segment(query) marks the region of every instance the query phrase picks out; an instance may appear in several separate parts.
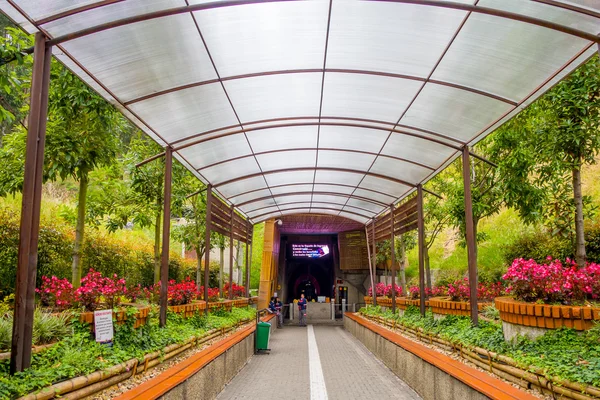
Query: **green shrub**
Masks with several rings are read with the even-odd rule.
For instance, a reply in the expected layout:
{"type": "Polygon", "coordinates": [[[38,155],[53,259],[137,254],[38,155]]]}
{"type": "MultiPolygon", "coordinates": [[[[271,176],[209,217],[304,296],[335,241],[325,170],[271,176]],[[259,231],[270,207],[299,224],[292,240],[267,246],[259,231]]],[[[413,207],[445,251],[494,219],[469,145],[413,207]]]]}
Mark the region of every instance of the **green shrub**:
{"type": "Polygon", "coordinates": [[[569,257],[573,258],[573,247],[568,240],[554,236],[552,236],[548,233],[539,231],[529,234],[525,234],[517,239],[505,249],[504,256],[505,261],[509,266],[516,258],[533,259],[539,263],[545,263],[548,256],[563,260],[569,257]]]}

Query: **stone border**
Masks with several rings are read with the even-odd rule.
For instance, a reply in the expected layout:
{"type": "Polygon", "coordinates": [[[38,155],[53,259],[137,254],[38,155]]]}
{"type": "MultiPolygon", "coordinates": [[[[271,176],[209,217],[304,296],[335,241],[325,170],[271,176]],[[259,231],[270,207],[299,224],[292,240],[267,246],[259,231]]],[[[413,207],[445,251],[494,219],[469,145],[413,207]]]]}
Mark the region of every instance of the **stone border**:
{"type": "MultiPolygon", "coordinates": [[[[124,393],[115,399],[124,400],[184,399],[193,394],[203,399],[214,399],[228,382],[236,375],[254,353],[254,333],[256,328],[253,324],[225,338],[183,361],[171,367],[159,375],[124,393]]],[[[270,315],[261,319],[266,322],[270,321],[275,315],[270,315]]]]}
{"type": "Polygon", "coordinates": [[[600,321],[600,308],[596,308],[579,306],[567,306],[529,303],[518,301],[509,297],[499,297],[495,299],[496,308],[500,311],[500,317],[502,321],[510,324],[549,329],[555,329],[563,327],[572,328],[580,331],[589,329],[594,325],[594,321],[600,321]]]}
{"type": "Polygon", "coordinates": [[[522,400],[537,400],[537,398],[481,371],[475,369],[436,351],[406,338],[352,313],[345,313],[344,327],[359,340],[389,368],[417,392],[425,400],[484,399],[489,399],[505,400],[509,399],[522,400]]]}

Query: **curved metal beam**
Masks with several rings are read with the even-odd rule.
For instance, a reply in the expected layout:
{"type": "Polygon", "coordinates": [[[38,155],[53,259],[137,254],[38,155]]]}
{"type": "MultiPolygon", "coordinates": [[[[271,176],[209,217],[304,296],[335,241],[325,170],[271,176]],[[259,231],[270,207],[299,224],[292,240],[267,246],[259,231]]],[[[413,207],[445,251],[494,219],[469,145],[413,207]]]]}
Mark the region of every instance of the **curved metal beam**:
{"type": "Polygon", "coordinates": [[[395,178],[385,175],[366,171],[340,168],[333,168],[325,167],[321,168],[307,167],[300,167],[298,168],[286,168],[261,172],[245,175],[232,179],[218,183],[213,184],[213,187],[218,187],[241,181],[242,180],[250,179],[256,177],[278,173],[287,172],[312,171],[323,171],[342,172],[353,173],[361,175],[366,175],[387,180],[413,188],[416,187],[416,184],[407,182],[403,180],[395,178]]]}
{"type": "MultiPolygon", "coordinates": [[[[310,182],[300,183],[294,183],[271,186],[268,187],[271,189],[286,187],[304,185],[323,185],[332,186],[347,187],[352,189],[356,189],[356,186],[338,183],[317,183],[313,184],[311,180],[310,182]]],[[[383,192],[371,189],[365,188],[359,188],[359,189],[389,197],[395,201],[397,197],[393,195],[383,192]]],[[[263,190],[267,190],[267,188],[261,188],[259,189],[255,189],[234,195],[228,197],[228,199],[245,195],[263,190]]],[[[336,193],[345,194],[342,192],[334,192],[336,193]]],[[[345,193],[346,195],[350,195],[352,193],[345,193]]],[[[267,197],[272,197],[271,195],[267,197]]]]}
{"type": "MultiPolygon", "coordinates": [[[[421,128],[403,124],[399,124],[392,122],[383,121],[361,118],[324,116],[320,117],[316,116],[300,116],[298,117],[285,117],[261,120],[245,122],[242,125],[248,130],[250,125],[257,125],[278,122],[303,121],[319,122],[324,120],[329,121],[348,121],[362,123],[373,124],[379,127],[379,125],[386,125],[390,127],[384,130],[391,130],[395,128],[401,128],[408,129],[420,132],[452,142],[457,143],[457,145],[463,146],[468,143],[459,139],[432,131],[426,130],[421,128]]],[[[178,139],[170,143],[173,146],[189,140],[201,137],[206,135],[239,128],[241,124],[237,124],[218,128],[188,136],[184,138],[178,139]]]]}
{"type": "Polygon", "coordinates": [[[146,100],[167,94],[187,89],[216,83],[257,77],[290,74],[315,73],[335,73],[352,74],[367,75],[388,77],[398,79],[414,80],[420,82],[426,82],[454,88],[460,90],[466,91],[497,100],[511,105],[516,106],[517,102],[493,93],[462,85],[440,80],[428,80],[424,77],[401,74],[388,73],[368,70],[338,69],[326,68],[324,69],[310,69],[284,70],[245,74],[227,77],[196,82],[183,85],[151,93],[125,102],[127,106],[146,100]]]}
{"type": "MultiPolygon", "coordinates": [[[[135,23],[173,15],[198,11],[235,6],[269,2],[300,1],[296,0],[231,0],[225,1],[190,5],[172,8],[121,19],[94,26],[51,39],[47,44],[51,46],[114,28],[135,23]]],[[[600,44],[600,38],[595,35],[580,30],[541,19],[498,9],[440,0],[373,0],[376,1],[418,5],[459,10],[483,14],[517,21],[557,31],[594,42],[600,44]]]]}
{"type": "Polygon", "coordinates": [[[338,203],[329,202],[321,201],[294,201],[296,202],[280,203],[275,205],[271,205],[257,208],[246,213],[251,213],[269,208],[278,207],[283,207],[288,205],[301,204],[307,204],[306,208],[313,208],[319,206],[314,206],[311,204],[325,204],[338,206],[339,208],[335,208],[321,207],[324,208],[330,209],[338,212],[343,211],[344,207],[348,207],[362,211],[364,211],[376,215],[377,212],[359,207],[354,206],[350,206],[338,203]]]}
{"type": "MultiPolygon", "coordinates": [[[[433,171],[436,169],[434,168],[418,162],[403,158],[370,152],[358,150],[335,148],[315,148],[293,148],[272,150],[245,155],[219,161],[197,169],[199,171],[214,167],[231,161],[235,161],[256,156],[283,152],[298,151],[326,151],[343,152],[363,154],[367,155],[378,156],[408,163],[433,171]]],[[[159,154],[161,155],[153,156],[157,158],[163,155],[164,153],[159,154]]],[[[148,161],[152,161],[149,158],[148,161]]]]}
{"type": "Polygon", "coordinates": [[[285,197],[299,195],[327,195],[339,197],[344,197],[353,198],[367,202],[375,204],[382,207],[388,207],[388,204],[361,196],[354,196],[349,194],[345,194],[333,192],[322,192],[304,191],[302,192],[297,192],[283,193],[266,196],[246,201],[235,205],[235,206],[239,208],[252,203],[267,200],[272,198],[281,197],[285,197]]]}
{"type": "Polygon", "coordinates": [[[201,138],[185,144],[177,146],[173,146],[174,151],[178,151],[209,141],[238,134],[262,130],[290,127],[309,126],[332,126],[347,127],[371,129],[400,134],[414,137],[442,145],[458,151],[462,151],[462,147],[457,145],[453,145],[440,140],[429,137],[416,133],[393,128],[388,128],[377,126],[372,126],[364,124],[354,123],[328,122],[316,122],[285,123],[266,126],[251,127],[228,132],[207,138],[201,138]]]}
{"type": "Polygon", "coordinates": [[[269,215],[275,214],[279,212],[282,216],[284,212],[296,210],[312,209],[319,210],[323,210],[332,211],[334,213],[344,212],[349,214],[358,216],[365,219],[372,219],[372,217],[361,214],[356,212],[344,210],[337,210],[328,208],[320,207],[293,207],[295,208],[283,209],[285,210],[275,211],[269,212],[252,217],[250,218],[254,221],[260,222],[262,217],[269,215]]]}

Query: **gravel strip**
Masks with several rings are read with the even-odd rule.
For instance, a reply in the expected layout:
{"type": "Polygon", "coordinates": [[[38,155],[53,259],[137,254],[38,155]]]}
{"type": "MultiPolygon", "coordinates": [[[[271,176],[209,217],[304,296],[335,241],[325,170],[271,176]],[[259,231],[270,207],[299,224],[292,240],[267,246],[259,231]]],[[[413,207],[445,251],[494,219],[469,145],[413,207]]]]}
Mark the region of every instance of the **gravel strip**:
{"type": "MultiPolygon", "coordinates": [[[[112,399],[159,375],[166,370],[176,364],[181,362],[195,354],[199,353],[209,346],[239,330],[253,324],[249,323],[235,328],[224,336],[219,336],[208,341],[197,347],[193,347],[170,359],[150,369],[144,373],[138,374],[104,390],[88,397],[88,399],[101,400],[105,400],[112,399]]],[[[138,369],[143,369],[143,364],[139,364],[138,369]]]]}
{"type": "MultiPolygon", "coordinates": [[[[486,373],[516,388],[528,393],[537,398],[547,400],[551,400],[554,398],[550,395],[541,394],[538,390],[524,388],[495,374],[491,373],[468,360],[462,357],[458,353],[444,349],[436,345],[428,343],[423,341],[417,340],[404,332],[400,330],[394,330],[387,326],[373,320],[367,319],[367,320],[380,326],[405,338],[418,343],[430,349],[432,349],[479,371],[486,373]]],[[[557,394],[556,396],[561,396],[557,394]]]]}

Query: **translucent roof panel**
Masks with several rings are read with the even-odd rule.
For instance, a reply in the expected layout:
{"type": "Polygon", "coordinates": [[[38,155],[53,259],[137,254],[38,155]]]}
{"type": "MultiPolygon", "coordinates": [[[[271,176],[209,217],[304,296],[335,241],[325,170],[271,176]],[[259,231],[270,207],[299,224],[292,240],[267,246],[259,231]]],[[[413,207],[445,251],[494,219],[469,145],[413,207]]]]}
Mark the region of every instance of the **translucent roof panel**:
{"type": "MultiPolygon", "coordinates": [[[[433,75],[432,79],[450,82],[481,90],[516,101],[524,97],[541,83],[544,78],[560,67],[578,50],[585,44],[584,40],[573,40],[561,33],[536,26],[516,23],[510,20],[495,18],[490,15],[471,15],[433,75]],[[523,37],[529,37],[535,40],[524,41],[523,37]]],[[[510,0],[499,0],[491,2],[495,6],[506,4],[501,8],[516,8],[535,7],[536,3],[510,0]]],[[[493,5],[483,0],[479,4],[483,6],[493,5]]],[[[599,24],[596,32],[600,32],[599,24]]]]}
{"type": "MultiPolygon", "coordinates": [[[[182,6],[185,2],[182,0],[127,0],[126,2],[120,1],[100,7],[90,9],[84,12],[75,14],[51,21],[43,24],[44,29],[54,36],[60,36],[78,31],[91,25],[98,25],[115,21],[120,19],[182,6]]],[[[65,0],[70,5],[76,5],[77,1],[65,0]]],[[[68,11],[67,7],[61,7],[64,11],[68,11]]],[[[38,3],[40,1],[32,0],[38,3]]],[[[52,15],[56,15],[55,11],[52,15]]]]}
{"type": "Polygon", "coordinates": [[[367,170],[371,165],[375,159],[375,154],[366,154],[355,152],[323,150],[319,150],[318,155],[318,167],[340,168],[353,169],[367,170]]]}
{"type": "Polygon", "coordinates": [[[468,141],[477,133],[495,120],[497,116],[510,110],[512,106],[504,102],[467,91],[437,84],[427,83],[421,92],[402,119],[400,123],[453,137],[461,140],[468,141]]]}
{"type": "Polygon", "coordinates": [[[449,39],[455,32],[465,15],[464,11],[442,9],[406,4],[395,4],[388,2],[336,1],[332,11],[327,63],[327,68],[345,68],[386,72],[427,77],[447,45],[449,39]]]}
{"type": "Polygon", "coordinates": [[[423,84],[419,81],[404,79],[399,79],[381,76],[373,75],[342,73],[333,73],[327,72],[325,75],[322,116],[339,116],[374,120],[395,123],[423,84]]]}
{"type": "Polygon", "coordinates": [[[64,43],[64,50],[77,55],[88,71],[102,81],[122,101],[127,102],[142,96],[199,81],[214,80],[217,76],[202,42],[199,37],[193,19],[188,15],[181,14],[147,21],[132,25],[127,25],[64,43]],[[114,61],[109,64],[105,63],[106,58],[114,61]]]}
{"type": "Polygon", "coordinates": [[[53,55],[163,147],[171,147],[177,160],[203,182],[212,184],[218,195],[244,212],[253,212],[253,222],[283,214],[275,204],[285,204],[284,213],[331,213],[364,222],[391,204],[397,203],[457,159],[463,146],[473,146],[596,53],[600,39],[600,3],[594,0],[456,0],[427,2],[332,0],[295,1],[127,0],[0,0],[0,10],[28,32],[43,32],[53,47],[53,55]]]}
{"type": "Polygon", "coordinates": [[[263,171],[279,170],[286,168],[314,168],[316,161],[316,150],[296,150],[294,151],[286,151],[263,154],[257,156],[257,158],[263,171]]]}
{"type": "Polygon", "coordinates": [[[322,126],[320,130],[319,141],[320,148],[338,148],[355,150],[373,152],[378,153],[385,142],[389,134],[389,132],[382,130],[369,129],[340,126],[322,126]]]}
{"type": "Polygon", "coordinates": [[[188,136],[222,127],[234,125],[238,122],[227,98],[220,84],[208,84],[166,94],[132,104],[128,107],[139,115],[142,119],[159,131],[166,140],[173,141],[184,138],[188,136]]]}
{"type": "Polygon", "coordinates": [[[317,68],[322,68],[324,54],[328,7],[327,2],[319,1],[315,2],[269,3],[222,8],[194,13],[220,74],[223,77],[268,71],[317,68]]]}
{"type": "Polygon", "coordinates": [[[252,78],[231,80],[224,83],[226,89],[242,123],[253,121],[277,118],[285,118],[299,116],[318,116],[322,74],[314,73],[299,73],[297,74],[289,74],[271,75],[252,78]]]}
{"type": "Polygon", "coordinates": [[[247,133],[248,138],[253,149],[257,153],[279,149],[296,148],[316,148],[317,144],[317,140],[318,126],[302,126],[298,127],[277,128],[252,131],[247,133]]]}
{"type": "Polygon", "coordinates": [[[197,169],[204,168],[218,162],[228,160],[233,158],[252,154],[244,134],[237,134],[223,137],[204,142],[194,146],[187,147],[178,151],[184,157],[197,169]]]}

